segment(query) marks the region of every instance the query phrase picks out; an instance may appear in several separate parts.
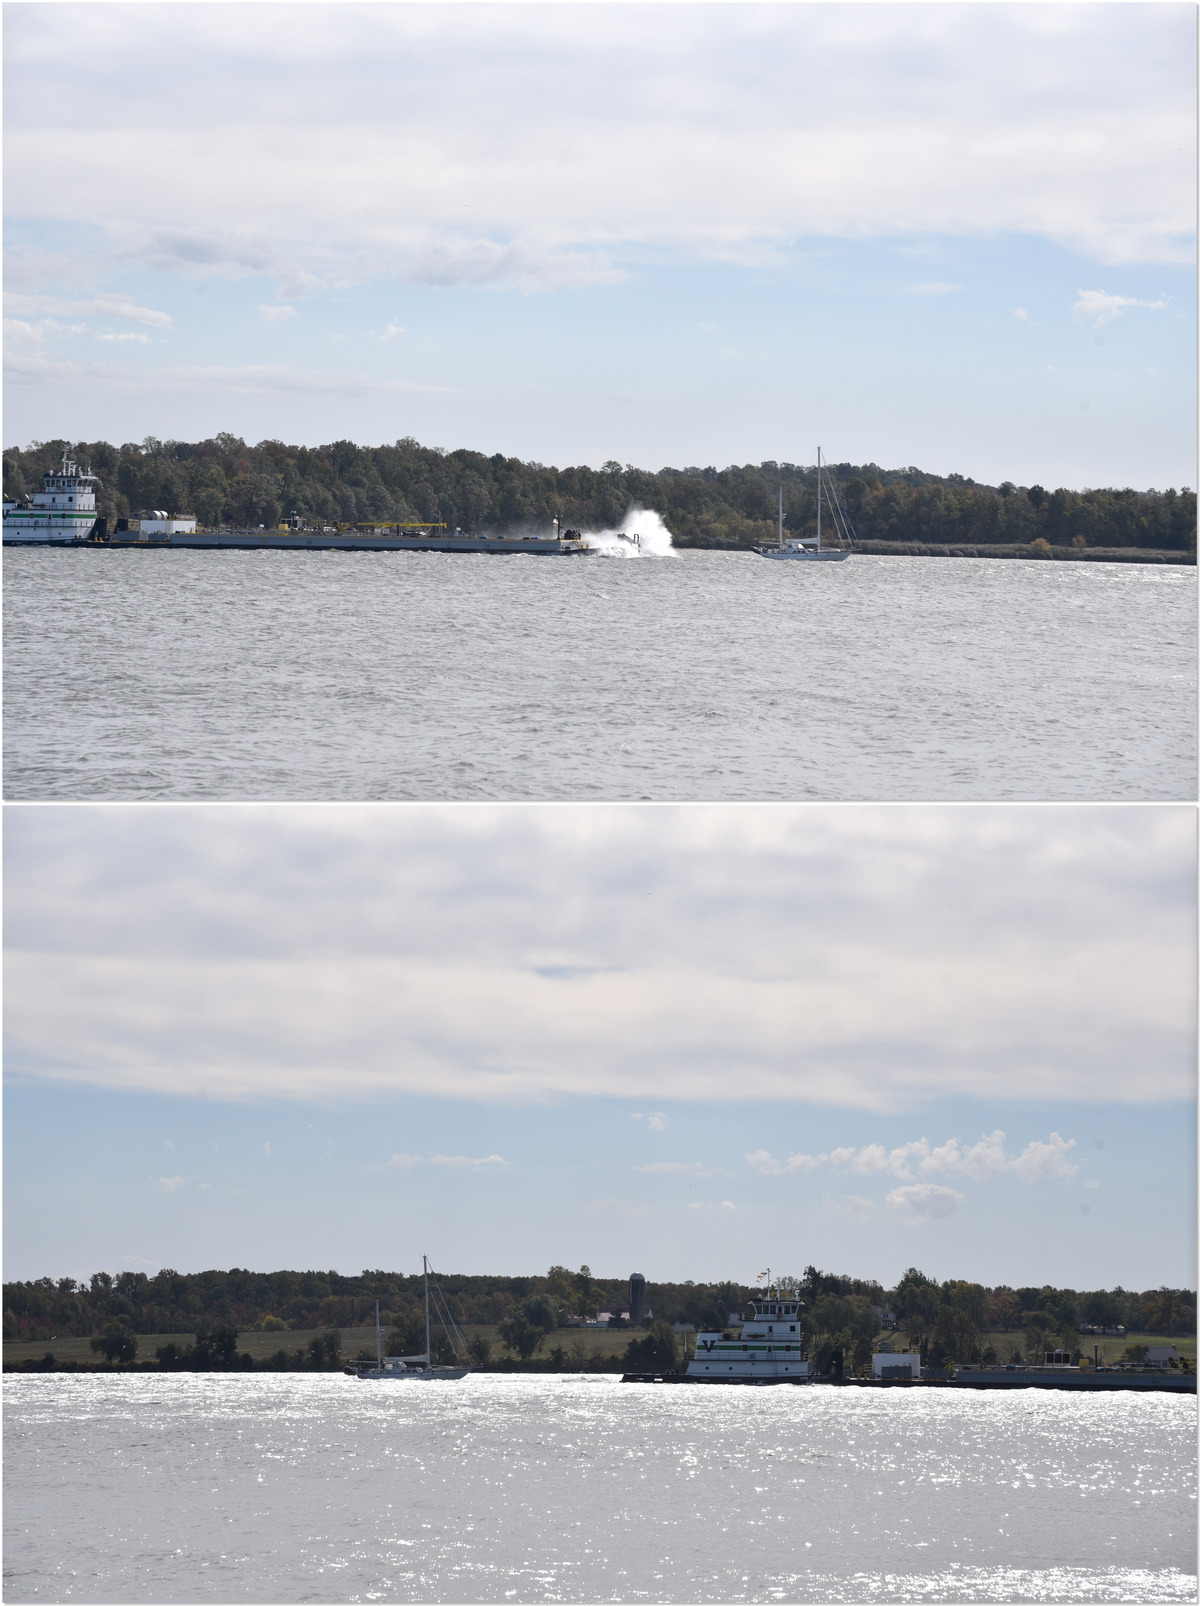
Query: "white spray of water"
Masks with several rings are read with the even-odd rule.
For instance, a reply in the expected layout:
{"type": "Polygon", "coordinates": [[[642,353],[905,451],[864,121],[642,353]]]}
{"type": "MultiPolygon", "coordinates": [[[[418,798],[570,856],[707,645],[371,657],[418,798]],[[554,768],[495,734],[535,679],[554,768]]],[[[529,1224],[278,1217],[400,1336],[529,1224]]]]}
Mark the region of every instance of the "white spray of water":
{"type": "Polygon", "coordinates": [[[635,507],[629,510],[618,529],[582,532],[587,544],[601,555],[635,558],[640,556],[661,557],[671,555],[674,551],[671,534],[660,516],[652,511],[635,507]]]}

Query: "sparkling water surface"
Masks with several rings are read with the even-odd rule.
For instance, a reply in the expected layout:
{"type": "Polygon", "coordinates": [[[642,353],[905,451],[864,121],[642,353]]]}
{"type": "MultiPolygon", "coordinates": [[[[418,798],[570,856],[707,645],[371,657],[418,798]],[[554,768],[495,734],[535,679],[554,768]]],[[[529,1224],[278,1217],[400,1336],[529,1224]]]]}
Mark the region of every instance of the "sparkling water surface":
{"type": "Polygon", "coordinates": [[[1195,1598],[1195,1405],[1191,1399],[1045,1392],[858,1391],[817,1386],[758,1389],[622,1385],[617,1378],[471,1376],[457,1383],[369,1384],[339,1375],[119,1376],[56,1374],[5,1379],[7,1602],[712,1601],[1181,1601],[1195,1598]]]}
{"type": "Polygon", "coordinates": [[[1196,796],[1196,569],[1142,565],[870,557],[826,565],[767,562],[753,554],[680,552],[663,557],[544,558],[396,553],[43,551],[6,551],[6,796],[17,799],[1182,799],[1196,796]]]}

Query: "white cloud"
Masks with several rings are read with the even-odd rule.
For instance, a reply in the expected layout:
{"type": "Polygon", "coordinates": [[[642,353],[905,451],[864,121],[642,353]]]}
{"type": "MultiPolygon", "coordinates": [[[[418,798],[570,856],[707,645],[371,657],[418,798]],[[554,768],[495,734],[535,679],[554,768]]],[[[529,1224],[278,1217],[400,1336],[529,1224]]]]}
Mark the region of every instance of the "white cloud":
{"type": "Polygon", "coordinates": [[[903,1223],[918,1224],[952,1215],[965,1196],[950,1188],[936,1184],[920,1183],[897,1188],[888,1193],[885,1202],[890,1213],[903,1223]]]}
{"type": "Polygon", "coordinates": [[[722,1200],[722,1207],[736,1212],[736,1206],[733,1202],[726,1200],[722,1200]]]}
{"type": "Polygon", "coordinates": [[[110,332],[99,333],[96,338],[110,342],[127,342],[150,343],[150,337],[139,332],[130,331],[118,333],[110,332]]]}
{"type": "Polygon", "coordinates": [[[1073,1177],[1078,1169],[1078,1164],[1068,1159],[1068,1151],[1075,1147],[1075,1139],[1065,1141],[1055,1132],[1051,1132],[1048,1142],[1034,1141],[1029,1143],[1018,1158],[1012,1162],[1012,1168],[1020,1180],[1027,1182],[1042,1178],[1065,1179],[1073,1177]]]}
{"type": "Polygon", "coordinates": [[[668,1123],[666,1116],[661,1112],[653,1112],[644,1114],[636,1111],[631,1118],[635,1120],[644,1120],[647,1125],[647,1130],[653,1132],[660,1132],[666,1130],[668,1123]]]}
{"type": "Polygon", "coordinates": [[[399,323],[394,317],[389,323],[381,338],[385,339],[404,334],[408,331],[399,323]]]}
{"type": "MultiPolygon", "coordinates": [[[[893,1111],[937,1097],[1140,1102],[1192,1097],[1194,843],[1188,809],[966,809],[652,810],[633,833],[620,806],[287,811],[249,806],[213,821],[204,807],[126,811],[92,805],[21,813],[9,823],[6,878],[9,1063],[13,1074],[226,1099],[376,1099],[437,1086],[445,1096],[514,1102],[591,1093],[637,1100],[805,1101],[893,1111]]],[[[1010,1169],[1032,1177],[1069,1162],[1053,1145],[1013,1158],[994,1133],[975,1142],[916,1140],[889,1150],[886,1171],[900,1181],[1010,1169]]],[[[756,1167],[883,1175],[878,1144],[820,1154],[760,1155],[756,1167]]]]}
{"type": "Polygon", "coordinates": [[[6,306],[15,313],[44,314],[63,316],[97,315],[142,323],[153,327],[172,328],[173,320],[167,313],[138,305],[129,297],[111,294],[101,294],[88,299],[78,300],[43,294],[19,294],[10,292],[6,296],[6,306]]]}
{"type": "Polygon", "coordinates": [[[840,1147],[819,1155],[794,1154],[781,1163],[762,1148],[745,1156],[751,1168],[765,1175],[805,1172],[827,1167],[849,1169],[865,1176],[887,1172],[901,1178],[940,1173],[954,1173],[982,1182],[1010,1174],[1027,1183],[1041,1179],[1067,1179],[1075,1175],[1078,1165],[1067,1157],[1077,1140],[1064,1140],[1054,1131],[1046,1141],[1032,1140],[1019,1155],[1010,1156],[1004,1148],[1005,1133],[998,1129],[964,1150],[957,1136],[934,1148],[924,1137],[895,1147],[888,1153],[881,1144],[840,1147]]]}
{"type": "MultiPolygon", "coordinates": [[[[80,323],[67,325],[53,318],[43,318],[35,323],[20,319],[5,317],[3,321],[5,345],[18,351],[23,345],[37,350],[46,336],[87,333],[87,325],[80,323]]],[[[146,339],[143,335],[128,338],[146,339]]]]}
{"type": "Polygon", "coordinates": [[[763,1175],[777,1175],[782,1173],[784,1168],[768,1151],[761,1149],[746,1154],[746,1159],[751,1168],[763,1175]]]}
{"type": "Polygon", "coordinates": [[[174,1192],[184,1188],[187,1179],[182,1176],[159,1176],[156,1180],[160,1189],[165,1192],[174,1192]]]}
{"type": "Polygon", "coordinates": [[[869,1145],[858,1151],[853,1160],[853,1169],[862,1174],[868,1175],[886,1170],[888,1165],[887,1153],[881,1144],[869,1145]]]}
{"type": "Polygon", "coordinates": [[[437,1154],[430,1157],[430,1164],[458,1169],[471,1169],[477,1171],[488,1165],[506,1165],[510,1163],[497,1153],[481,1157],[469,1157],[461,1155],[449,1156],[437,1154]]]}
{"type": "Polygon", "coordinates": [[[264,1153],[269,1157],[271,1153],[271,1145],[269,1140],[264,1142],[264,1153]]]}
{"type": "Polygon", "coordinates": [[[260,304],[259,309],[260,322],[270,325],[281,325],[298,316],[296,308],[290,305],[268,305],[260,304]]]}
{"type": "Polygon", "coordinates": [[[1084,1181],[1083,1185],[1084,1189],[1091,1190],[1099,1189],[1100,1183],[1095,1179],[1089,1179],[1084,1181]]]}
{"type": "Polygon", "coordinates": [[[231,394],[238,395],[349,401],[394,395],[404,392],[429,392],[440,388],[361,374],[300,370],[282,365],[259,364],[236,366],[206,365],[174,365],[148,368],[100,363],[54,362],[38,356],[10,358],[5,375],[10,384],[58,383],[69,386],[96,386],[109,393],[116,385],[135,391],[142,396],[231,394]]]}
{"type": "Polygon", "coordinates": [[[386,1163],[390,1166],[405,1169],[410,1169],[422,1163],[422,1156],[405,1153],[394,1153],[386,1163]]]}
{"type": "Polygon", "coordinates": [[[291,11],[286,44],[254,8],[165,7],[129,13],[18,7],[12,16],[8,204],[19,217],[94,228],[190,273],[275,271],[287,299],[336,279],[387,271],[438,283],[505,283],[521,289],[604,278],[607,251],[650,247],[734,260],[761,258],[803,236],[1032,233],[1109,261],[1187,258],[1193,236],[1191,17],[1183,7],[869,7],[476,8],[466,31],[459,8],[318,6],[291,11]],[[39,116],[68,48],[83,49],[93,74],[49,124],[39,116]],[[171,122],[139,90],[171,59],[190,69],[174,82],[171,122]],[[389,74],[398,58],[424,91],[397,97],[389,74]],[[546,85],[571,83],[570,115],[561,115],[546,85]],[[461,238],[466,216],[478,237],[461,238]]]}
{"type": "Polygon", "coordinates": [[[661,1161],[634,1167],[636,1171],[649,1174],[676,1175],[683,1175],[701,1177],[708,1177],[718,1174],[697,1162],[675,1162],[661,1161]]]}
{"type": "Polygon", "coordinates": [[[1020,307],[1013,310],[1013,316],[1016,320],[1029,322],[1029,313],[1023,308],[1020,307]]]}
{"type": "Polygon", "coordinates": [[[1166,304],[1164,300],[1148,301],[1135,298],[1107,294],[1101,290],[1079,290],[1077,300],[1072,307],[1072,311],[1077,318],[1091,322],[1094,328],[1098,328],[1123,314],[1127,308],[1140,307],[1152,310],[1161,310],[1166,304]]]}

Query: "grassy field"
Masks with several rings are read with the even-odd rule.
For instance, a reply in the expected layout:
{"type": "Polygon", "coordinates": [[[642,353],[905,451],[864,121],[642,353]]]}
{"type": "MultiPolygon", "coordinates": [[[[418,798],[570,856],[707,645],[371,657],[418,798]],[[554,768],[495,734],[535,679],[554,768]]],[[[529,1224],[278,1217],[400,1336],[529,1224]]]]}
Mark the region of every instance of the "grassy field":
{"type": "MultiPolygon", "coordinates": [[[[568,1365],[591,1362],[597,1355],[621,1355],[635,1332],[618,1330],[563,1329],[546,1339],[536,1358],[546,1358],[557,1345],[565,1351],[568,1365]]],[[[92,1364],[99,1359],[90,1348],[90,1338],[67,1337],[48,1340],[5,1342],[3,1346],[3,1364],[19,1364],[31,1358],[38,1359],[50,1351],[57,1361],[92,1364]]],[[[238,1353],[248,1353],[254,1360],[266,1360],[282,1348],[290,1354],[306,1347],[323,1329],[299,1331],[239,1332],[238,1353]]],[[[352,1360],[363,1350],[373,1357],[377,1341],[373,1326],[341,1329],[343,1358],[352,1360]]],[[[195,1333],[139,1335],[138,1362],[153,1361],[156,1349],[172,1342],[182,1348],[194,1343],[195,1333]]],[[[482,1335],[492,1344],[491,1361],[495,1362],[508,1356],[495,1327],[468,1325],[463,1329],[468,1339],[482,1335]]]]}
{"type": "MultiPolygon", "coordinates": [[[[1094,1346],[1098,1345],[1101,1364],[1120,1360],[1126,1347],[1135,1344],[1173,1346],[1180,1357],[1187,1356],[1195,1363],[1197,1351],[1197,1335],[1167,1337],[1161,1334],[1127,1333],[1126,1335],[1101,1337],[1083,1334],[1077,1335],[1075,1346],[1087,1357],[1092,1358],[1094,1346]]],[[[980,1335],[984,1342],[990,1342],[1000,1360],[1004,1360],[1012,1346],[1024,1347],[1024,1330],[1010,1333],[990,1332],[980,1335]]]]}
{"type": "MultiPolygon", "coordinates": [[[[568,1367],[591,1364],[597,1356],[613,1356],[618,1368],[628,1342],[638,1334],[634,1330],[562,1329],[545,1340],[535,1359],[544,1360],[556,1346],[563,1349],[568,1367]]],[[[18,1364],[30,1358],[40,1359],[48,1350],[59,1362],[92,1363],[99,1358],[91,1351],[89,1338],[69,1338],[3,1343],[3,1364],[18,1364]]],[[[1094,1342],[1099,1344],[1102,1361],[1117,1361],[1128,1344],[1169,1344],[1196,1363],[1197,1336],[1174,1337],[1152,1334],[1131,1333],[1119,1338],[1111,1336],[1097,1340],[1079,1334],[1078,1348],[1090,1358],[1094,1342]]],[[[282,1348],[291,1353],[306,1346],[321,1330],[287,1331],[239,1333],[238,1351],[260,1361],[268,1358],[282,1348]]],[[[362,1351],[375,1355],[375,1330],[372,1326],[342,1329],[342,1357],[351,1361],[362,1351]]],[[[194,1342],[194,1333],[139,1335],[138,1361],[153,1361],[156,1349],[174,1341],[181,1349],[194,1342]]],[[[468,1339],[481,1335],[491,1343],[491,1362],[503,1361],[508,1355],[494,1326],[467,1325],[464,1330],[468,1339]]],[[[985,1342],[990,1342],[1002,1361],[1013,1345],[1023,1343],[1023,1332],[992,1332],[981,1335],[985,1342]]]]}

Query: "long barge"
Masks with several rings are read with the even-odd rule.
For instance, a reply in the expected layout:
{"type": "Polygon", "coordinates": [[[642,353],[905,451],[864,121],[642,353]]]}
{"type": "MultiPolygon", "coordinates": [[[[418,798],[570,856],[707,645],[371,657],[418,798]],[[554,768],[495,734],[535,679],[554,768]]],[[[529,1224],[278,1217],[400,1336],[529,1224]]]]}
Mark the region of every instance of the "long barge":
{"type": "Polygon", "coordinates": [[[685,1372],[627,1372],[621,1380],[628,1383],[682,1384],[740,1386],[745,1384],[842,1387],[865,1389],[1044,1389],[1079,1392],[1128,1392],[1197,1395],[1196,1374],[1128,1373],[1113,1370],[1083,1371],[1029,1368],[1010,1372],[1003,1369],[963,1370],[951,1377],[911,1379],[795,1376],[725,1377],[700,1378],[685,1372]]]}
{"type": "Polygon", "coordinates": [[[364,552],[396,551],[538,555],[564,555],[583,554],[593,550],[581,539],[450,534],[399,534],[387,530],[343,532],[278,530],[274,531],[199,530],[146,536],[132,532],[119,532],[83,541],[79,545],[145,551],[165,548],[191,550],[298,550],[364,552]]]}
{"type": "Polygon", "coordinates": [[[307,529],[298,514],[278,528],[198,528],[195,518],[169,516],[165,511],[140,518],[118,519],[110,532],[107,520],[96,512],[97,477],[71,460],[65,450],[60,467],[44,476],[43,489],[24,501],[3,503],[3,545],[70,547],[79,550],[304,550],[364,552],[397,551],[534,555],[580,555],[597,550],[577,531],[567,530],[544,536],[476,535],[432,521],[324,525],[307,529]]]}

